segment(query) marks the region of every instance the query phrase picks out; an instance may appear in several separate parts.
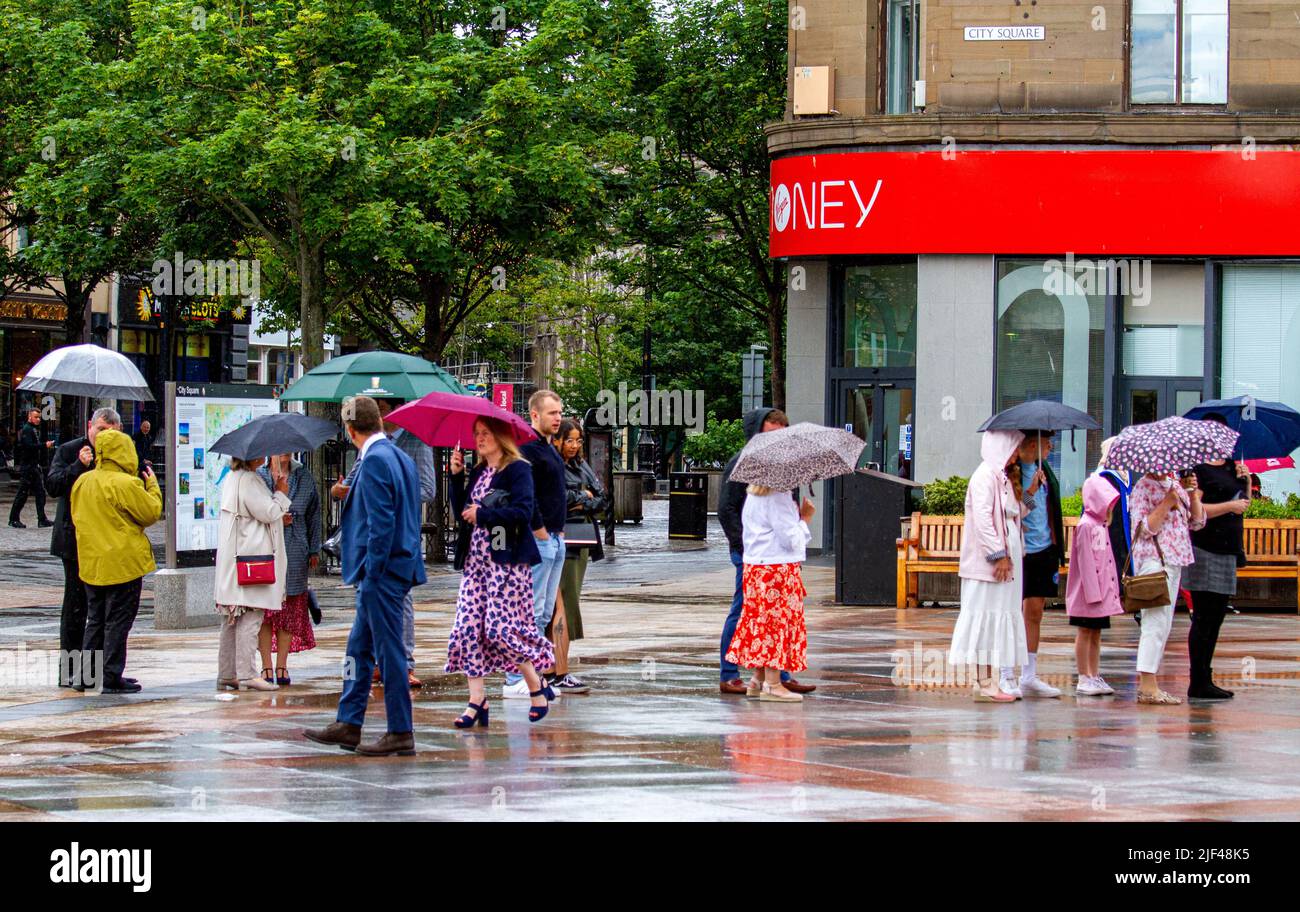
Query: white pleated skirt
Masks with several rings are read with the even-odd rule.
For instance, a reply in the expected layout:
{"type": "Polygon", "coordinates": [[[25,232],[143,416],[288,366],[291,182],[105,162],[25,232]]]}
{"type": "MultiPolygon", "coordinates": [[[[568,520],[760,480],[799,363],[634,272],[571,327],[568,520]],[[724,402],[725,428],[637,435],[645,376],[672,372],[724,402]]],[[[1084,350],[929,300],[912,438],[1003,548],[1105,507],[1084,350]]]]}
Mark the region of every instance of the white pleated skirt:
{"type": "Polygon", "coordinates": [[[1002,583],[962,578],[961,583],[961,607],[953,632],[949,656],[950,664],[959,666],[988,665],[997,668],[1027,664],[1027,642],[1022,610],[1021,556],[1013,545],[1013,579],[1002,583]]]}

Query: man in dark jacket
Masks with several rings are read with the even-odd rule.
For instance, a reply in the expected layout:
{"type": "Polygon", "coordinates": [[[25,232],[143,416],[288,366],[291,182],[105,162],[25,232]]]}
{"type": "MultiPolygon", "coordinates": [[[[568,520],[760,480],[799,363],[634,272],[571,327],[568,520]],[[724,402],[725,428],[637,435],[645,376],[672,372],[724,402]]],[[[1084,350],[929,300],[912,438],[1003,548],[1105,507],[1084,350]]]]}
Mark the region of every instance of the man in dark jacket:
{"type": "MultiPolygon", "coordinates": [[[[566,553],[563,533],[567,516],[567,494],[564,463],[552,441],[559,429],[563,413],[562,400],[555,392],[543,389],[534,393],[529,400],[531,423],[539,438],[520,446],[520,452],[531,465],[534,485],[535,508],[531,526],[542,561],[532,567],[534,596],[534,616],[539,632],[544,634],[553,617],[566,553]]],[[[590,688],[570,675],[558,680],[553,669],[538,669],[555,690],[561,693],[586,693],[590,688]]],[[[507,674],[502,698],[528,698],[529,690],[521,675],[507,674]]]]}
{"type": "Polygon", "coordinates": [[[152,462],[152,451],[155,440],[155,436],[150,419],[143,419],[139,429],[133,436],[133,440],[137,454],[138,463],[142,468],[146,460],[152,462]]]}
{"type": "MultiPolygon", "coordinates": [[[[729,480],[739,456],[738,452],[724,468],[718,506],[718,518],[728,540],[731,560],[736,571],[734,596],[730,611],[724,624],[720,646],[720,693],[731,695],[744,695],[747,685],[740,679],[738,667],[727,661],[726,654],[742,613],[743,603],[743,540],[742,513],[746,498],[747,484],[729,480]]],[[[748,441],[757,434],[789,426],[789,420],[783,411],[761,407],[748,412],[743,419],[743,427],[748,441]]],[[[782,685],[794,693],[811,693],[817,686],[801,684],[783,670],[781,676],[782,685]]]]}
{"type": "MultiPolygon", "coordinates": [[[[93,413],[85,436],[68,441],[56,450],[46,478],[49,494],[58,499],[49,553],[62,559],[64,571],[64,590],[60,627],[61,658],[59,676],[59,687],[72,687],[72,665],[67,659],[83,647],[87,608],[85,587],[80,579],[75,530],[68,504],[68,496],[76,480],[95,466],[94,442],[99,432],[107,428],[121,430],[121,419],[117,412],[109,408],[101,408],[93,413]]],[[[136,683],[133,678],[126,681],[136,683]]]]}
{"type": "Polygon", "coordinates": [[[15,463],[20,473],[20,482],[11,510],[9,525],[15,528],[27,528],[19,519],[30,491],[34,492],[37,509],[39,527],[49,527],[53,523],[47,518],[45,507],[46,493],[42,478],[41,461],[43,451],[52,447],[53,442],[45,440],[41,428],[41,418],[39,409],[32,409],[28,412],[27,421],[20,430],[15,448],[15,463]]]}

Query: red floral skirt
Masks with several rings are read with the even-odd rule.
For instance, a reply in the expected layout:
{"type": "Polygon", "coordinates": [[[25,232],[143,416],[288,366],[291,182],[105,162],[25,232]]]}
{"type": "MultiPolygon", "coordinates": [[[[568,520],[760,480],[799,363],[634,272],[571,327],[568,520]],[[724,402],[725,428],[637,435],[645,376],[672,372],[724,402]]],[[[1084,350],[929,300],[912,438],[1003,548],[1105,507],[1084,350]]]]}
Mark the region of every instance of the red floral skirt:
{"type": "Polygon", "coordinates": [[[292,634],[289,650],[291,654],[315,648],[316,644],[308,606],[308,596],[305,591],[299,595],[287,596],[281,610],[265,612],[265,622],[272,630],[271,648],[274,653],[278,651],[278,631],[287,630],[292,634]]]}
{"type": "Polygon", "coordinates": [[[803,603],[806,594],[799,563],[763,565],[745,563],[743,567],[743,604],[742,613],[726,655],[728,661],[747,668],[775,668],[794,673],[805,670],[807,639],[803,603]]]}

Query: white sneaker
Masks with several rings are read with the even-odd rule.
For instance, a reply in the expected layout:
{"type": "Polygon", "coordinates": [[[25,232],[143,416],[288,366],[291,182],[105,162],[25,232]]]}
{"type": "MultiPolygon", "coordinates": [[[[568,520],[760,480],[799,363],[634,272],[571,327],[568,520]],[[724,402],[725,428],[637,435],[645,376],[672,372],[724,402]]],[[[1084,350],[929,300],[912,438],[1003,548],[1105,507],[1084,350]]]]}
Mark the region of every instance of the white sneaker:
{"type": "Polygon", "coordinates": [[[1060,697],[1061,691],[1036,677],[1030,678],[1021,678],[1020,683],[1020,690],[1024,698],[1055,698],[1060,697]]]}
{"type": "Polygon", "coordinates": [[[1016,683],[1015,679],[1008,678],[1004,678],[999,681],[999,689],[1004,693],[1013,696],[1017,699],[1022,699],[1023,695],[1020,686],[1016,683]]]}
{"type": "Polygon", "coordinates": [[[502,697],[505,699],[513,699],[515,698],[530,699],[530,692],[526,681],[522,680],[513,685],[504,685],[502,689],[502,697]]]}
{"type": "Polygon", "coordinates": [[[1079,676],[1076,688],[1076,695],[1091,696],[1105,695],[1108,691],[1100,686],[1097,679],[1089,676],[1079,676]]]}
{"type": "Polygon", "coordinates": [[[1093,684],[1100,689],[1099,692],[1104,695],[1111,695],[1116,692],[1100,676],[1096,676],[1091,679],[1093,684]]]}

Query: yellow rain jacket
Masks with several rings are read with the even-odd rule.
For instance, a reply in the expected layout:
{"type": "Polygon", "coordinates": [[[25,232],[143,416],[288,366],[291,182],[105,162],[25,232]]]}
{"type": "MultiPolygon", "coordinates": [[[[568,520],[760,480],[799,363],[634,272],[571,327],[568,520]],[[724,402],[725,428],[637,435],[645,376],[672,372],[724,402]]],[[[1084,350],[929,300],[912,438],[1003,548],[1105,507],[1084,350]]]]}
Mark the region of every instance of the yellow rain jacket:
{"type": "Polygon", "coordinates": [[[95,444],[96,456],[95,469],[81,474],[70,492],[70,507],[76,532],[80,579],[89,585],[108,586],[132,581],[156,569],[151,546],[144,529],[161,519],[162,497],[156,478],[152,477],[145,483],[137,473],[137,454],[131,438],[118,430],[106,429],[98,433],[95,444]]]}

